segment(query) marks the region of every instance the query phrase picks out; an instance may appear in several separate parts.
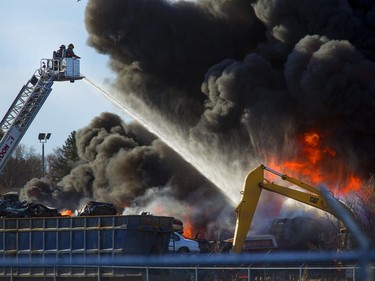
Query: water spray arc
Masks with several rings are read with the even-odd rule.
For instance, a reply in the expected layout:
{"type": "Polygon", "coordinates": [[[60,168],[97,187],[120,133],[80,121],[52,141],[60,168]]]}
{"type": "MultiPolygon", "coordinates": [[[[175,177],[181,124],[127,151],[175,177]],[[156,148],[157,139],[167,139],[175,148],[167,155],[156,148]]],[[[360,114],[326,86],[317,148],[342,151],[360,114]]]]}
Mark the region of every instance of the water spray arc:
{"type": "Polygon", "coordinates": [[[194,157],[195,155],[191,150],[195,148],[189,147],[188,143],[177,134],[173,134],[173,131],[167,134],[152,123],[139,112],[134,111],[131,107],[121,102],[86,76],[84,80],[91,86],[100,92],[106,98],[119,108],[124,111],[144,126],[149,131],[157,136],[166,144],[176,152],[184,159],[193,166],[205,177],[211,182],[221,189],[224,194],[230,199],[231,199],[234,205],[238,200],[239,192],[234,194],[228,186],[241,187],[241,178],[239,178],[238,184],[234,184],[235,180],[220,172],[216,169],[213,169],[211,165],[198,157],[194,157]],[[172,133],[173,137],[169,137],[172,133]],[[226,182],[230,179],[230,183],[226,182]]]}
{"type": "Polygon", "coordinates": [[[135,112],[129,107],[122,103],[118,100],[112,96],[106,91],[91,80],[86,77],[83,79],[90,85],[100,92],[102,94],[115,105],[122,110],[123,110],[133,118],[139,122],[147,129],[154,134],[161,138],[163,142],[164,142],[177,151],[178,151],[178,149],[172,145],[172,144],[160,131],[155,128],[154,128],[139,114],[135,112]]]}

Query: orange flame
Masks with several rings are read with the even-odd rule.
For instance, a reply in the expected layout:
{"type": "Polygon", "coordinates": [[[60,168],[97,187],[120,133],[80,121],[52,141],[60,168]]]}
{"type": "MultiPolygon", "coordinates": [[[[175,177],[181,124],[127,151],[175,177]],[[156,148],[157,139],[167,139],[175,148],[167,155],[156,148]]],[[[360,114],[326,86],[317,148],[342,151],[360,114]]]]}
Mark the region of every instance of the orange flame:
{"type": "Polygon", "coordinates": [[[184,236],[186,236],[188,238],[192,239],[195,235],[193,233],[193,229],[191,224],[186,224],[185,223],[183,232],[184,236]]]}
{"type": "Polygon", "coordinates": [[[188,215],[184,215],[183,224],[183,235],[188,238],[190,238],[194,237],[192,224],[191,223],[190,219],[188,215]]]}
{"type": "Polygon", "coordinates": [[[71,210],[67,209],[65,210],[61,212],[60,212],[62,216],[72,216],[73,214],[73,212],[71,210]]]}
{"type": "Polygon", "coordinates": [[[315,130],[305,133],[300,139],[302,155],[299,159],[287,160],[278,165],[273,159],[269,165],[276,170],[294,177],[301,176],[307,181],[312,184],[327,184],[329,188],[336,187],[338,192],[344,194],[351,191],[355,191],[360,189],[362,185],[361,179],[352,172],[347,165],[338,159],[336,151],[330,147],[322,145],[322,136],[315,130]],[[333,170],[328,168],[332,166],[336,168],[333,170]]]}

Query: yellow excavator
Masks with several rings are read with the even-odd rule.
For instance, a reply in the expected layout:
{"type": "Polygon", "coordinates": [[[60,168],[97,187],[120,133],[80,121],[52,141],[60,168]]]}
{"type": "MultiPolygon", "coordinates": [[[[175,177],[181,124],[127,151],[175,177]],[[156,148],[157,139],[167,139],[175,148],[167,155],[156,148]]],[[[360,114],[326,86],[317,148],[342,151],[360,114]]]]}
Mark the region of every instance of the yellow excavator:
{"type": "MultiPolygon", "coordinates": [[[[251,225],[262,190],[265,190],[279,194],[327,212],[338,218],[341,218],[341,214],[334,208],[331,206],[338,203],[341,207],[350,212],[345,205],[333,197],[333,195],[305,183],[299,180],[280,173],[263,165],[260,165],[248,174],[245,180],[241,200],[236,210],[237,219],[232,249],[232,253],[241,253],[246,237],[251,225]],[[285,187],[268,181],[264,178],[264,172],[265,170],[278,176],[282,179],[298,186],[305,191],[297,190],[289,187],[285,187]]],[[[348,234],[344,225],[342,224],[343,228],[340,227],[340,231],[343,236],[341,248],[347,248],[348,234]]]]}

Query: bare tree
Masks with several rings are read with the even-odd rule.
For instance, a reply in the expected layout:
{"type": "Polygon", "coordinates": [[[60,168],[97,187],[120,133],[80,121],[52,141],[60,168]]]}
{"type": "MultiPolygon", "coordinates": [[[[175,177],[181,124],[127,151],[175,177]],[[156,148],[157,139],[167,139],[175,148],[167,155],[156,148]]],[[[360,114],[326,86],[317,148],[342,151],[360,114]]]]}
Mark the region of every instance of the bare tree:
{"type": "Polygon", "coordinates": [[[6,164],[1,173],[0,180],[0,188],[1,192],[11,191],[16,191],[23,187],[31,178],[36,177],[40,177],[41,171],[41,160],[40,155],[37,154],[33,148],[28,148],[24,145],[20,144],[12,155],[8,160],[6,164]]]}
{"type": "Polygon", "coordinates": [[[362,187],[359,191],[354,192],[347,196],[345,202],[352,212],[354,218],[358,224],[365,235],[374,243],[375,241],[375,187],[375,178],[373,175],[367,185],[362,187]]]}

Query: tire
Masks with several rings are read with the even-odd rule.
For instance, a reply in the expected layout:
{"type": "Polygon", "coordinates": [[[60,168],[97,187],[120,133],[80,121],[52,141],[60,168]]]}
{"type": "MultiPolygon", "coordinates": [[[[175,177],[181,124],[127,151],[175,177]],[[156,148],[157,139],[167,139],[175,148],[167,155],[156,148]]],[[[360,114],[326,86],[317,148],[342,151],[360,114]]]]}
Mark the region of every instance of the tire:
{"type": "Polygon", "coordinates": [[[190,252],[190,251],[187,247],[183,247],[179,249],[178,249],[177,253],[181,254],[185,254],[190,252]]]}

